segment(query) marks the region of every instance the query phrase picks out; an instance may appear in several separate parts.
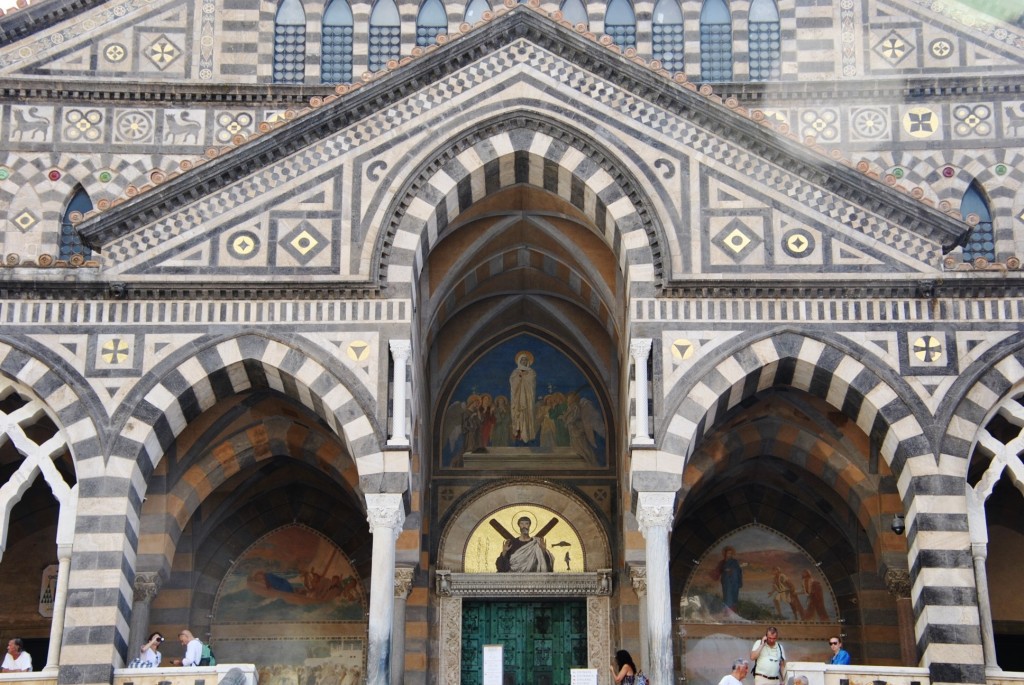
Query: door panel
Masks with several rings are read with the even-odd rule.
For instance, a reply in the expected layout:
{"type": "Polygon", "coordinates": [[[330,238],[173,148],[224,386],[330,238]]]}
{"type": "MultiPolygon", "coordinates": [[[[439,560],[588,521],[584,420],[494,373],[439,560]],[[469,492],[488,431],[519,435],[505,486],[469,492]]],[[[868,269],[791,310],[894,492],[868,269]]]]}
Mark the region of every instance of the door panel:
{"type": "Polygon", "coordinates": [[[489,644],[503,644],[504,685],[569,685],[570,668],[585,668],[587,657],[586,610],[584,601],[474,601],[463,601],[462,660],[462,685],[480,685],[482,681],[482,646],[489,644]]]}

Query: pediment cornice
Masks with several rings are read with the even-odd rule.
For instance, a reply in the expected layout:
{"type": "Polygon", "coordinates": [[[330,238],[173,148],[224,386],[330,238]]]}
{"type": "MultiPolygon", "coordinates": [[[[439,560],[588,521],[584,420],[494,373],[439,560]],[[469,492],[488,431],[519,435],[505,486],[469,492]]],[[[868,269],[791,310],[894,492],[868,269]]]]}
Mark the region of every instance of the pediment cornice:
{"type": "Polygon", "coordinates": [[[340,97],[315,98],[314,106],[298,112],[235,147],[218,150],[212,159],[203,159],[185,173],[171,172],[158,177],[159,185],[143,188],[137,195],[78,225],[84,240],[97,249],[104,244],[279,161],[389,107],[486,56],[518,42],[534,45],[654,105],[684,118],[774,164],[951,250],[966,232],[962,221],[883,183],[807,141],[800,141],[755,118],[735,100],[724,101],[707,86],[696,87],[679,74],[674,79],[656,65],[620,53],[619,49],[599,44],[594,37],[574,30],[525,5],[516,5],[491,21],[402,63],[354,89],[339,88],[340,97]]]}

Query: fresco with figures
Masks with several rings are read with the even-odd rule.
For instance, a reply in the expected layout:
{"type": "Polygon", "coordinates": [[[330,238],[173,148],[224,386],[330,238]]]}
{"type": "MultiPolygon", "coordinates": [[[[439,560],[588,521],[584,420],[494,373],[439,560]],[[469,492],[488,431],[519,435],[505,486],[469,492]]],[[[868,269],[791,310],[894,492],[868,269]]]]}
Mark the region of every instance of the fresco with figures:
{"type": "Polygon", "coordinates": [[[718,541],[701,559],[691,575],[680,601],[680,615],[689,623],[755,622],[759,623],[810,622],[835,623],[838,617],[837,606],[830,586],[813,559],[791,540],[768,528],[755,524],[743,527],[718,541]]]}
{"type": "Polygon", "coordinates": [[[520,334],[495,345],[469,366],[448,397],[441,422],[441,460],[444,467],[490,468],[497,463],[507,468],[535,466],[539,457],[551,468],[591,468],[607,466],[608,423],[602,403],[584,372],[563,352],[532,335],[520,334]]]}
{"type": "Polygon", "coordinates": [[[222,581],[214,607],[212,630],[217,656],[221,662],[255,663],[259,670],[260,682],[275,685],[316,685],[329,682],[334,685],[360,682],[364,668],[366,599],[363,587],[349,559],[337,546],[313,530],[299,524],[280,528],[264,536],[240,555],[222,581]]]}
{"type": "MultiPolygon", "coordinates": [[[[488,573],[518,571],[566,572],[583,572],[585,555],[581,540],[575,529],[558,513],[537,505],[517,504],[497,510],[480,522],[469,536],[464,559],[464,571],[468,573],[488,573]],[[534,554],[535,562],[520,561],[515,557],[517,549],[521,549],[528,538],[543,538],[543,547],[534,554]]],[[[524,549],[518,556],[522,557],[529,552],[524,549]]]]}

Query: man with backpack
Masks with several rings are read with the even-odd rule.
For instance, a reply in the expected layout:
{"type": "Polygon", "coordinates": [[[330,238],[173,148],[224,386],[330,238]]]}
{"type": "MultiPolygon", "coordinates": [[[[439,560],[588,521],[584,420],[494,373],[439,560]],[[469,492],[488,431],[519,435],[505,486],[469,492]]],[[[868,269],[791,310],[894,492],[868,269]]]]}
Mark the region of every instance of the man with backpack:
{"type": "Polygon", "coordinates": [[[204,651],[209,648],[206,646],[187,629],[183,629],[179,634],[179,641],[185,648],[185,655],[183,659],[177,659],[172,661],[174,664],[188,667],[191,666],[211,665],[208,660],[204,664],[204,651]]]}

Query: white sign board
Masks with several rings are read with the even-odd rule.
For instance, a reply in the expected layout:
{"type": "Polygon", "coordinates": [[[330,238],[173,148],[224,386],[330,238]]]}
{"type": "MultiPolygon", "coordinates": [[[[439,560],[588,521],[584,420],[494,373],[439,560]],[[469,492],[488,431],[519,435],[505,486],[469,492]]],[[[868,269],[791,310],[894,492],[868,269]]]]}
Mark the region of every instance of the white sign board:
{"type": "Polygon", "coordinates": [[[598,685],[598,669],[570,669],[570,685],[598,685]]]}
{"type": "Polygon", "coordinates": [[[483,645],[483,685],[503,685],[503,646],[499,644],[497,645],[483,645]]]}

